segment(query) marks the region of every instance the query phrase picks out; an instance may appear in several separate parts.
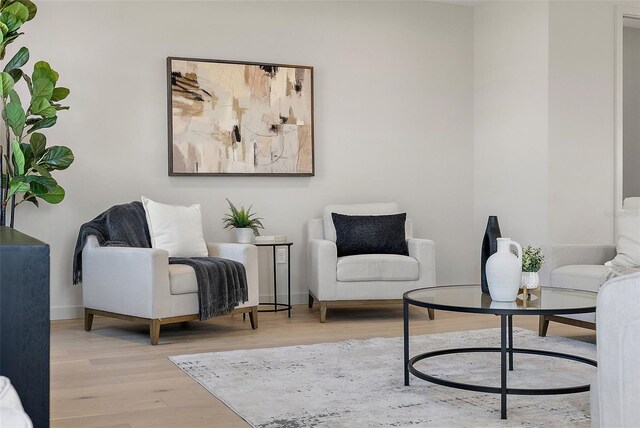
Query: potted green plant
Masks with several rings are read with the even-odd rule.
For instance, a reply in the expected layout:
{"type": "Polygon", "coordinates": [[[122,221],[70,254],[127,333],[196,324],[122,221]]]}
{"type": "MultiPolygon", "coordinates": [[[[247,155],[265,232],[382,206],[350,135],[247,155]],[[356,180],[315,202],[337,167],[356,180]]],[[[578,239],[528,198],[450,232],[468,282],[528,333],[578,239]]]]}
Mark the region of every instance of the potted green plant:
{"type": "Polygon", "coordinates": [[[262,218],[256,217],[256,213],[251,213],[252,206],[245,210],[244,206],[238,210],[230,200],[226,199],[229,205],[230,212],[225,215],[222,220],[225,229],[231,228],[236,230],[236,241],[239,243],[253,243],[255,236],[260,236],[259,229],[265,229],[264,228],[261,222],[262,218]]]}
{"type": "Polygon", "coordinates": [[[544,257],[541,248],[535,248],[530,245],[523,250],[522,257],[522,279],[521,284],[523,288],[530,289],[536,289],[540,284],[539,271],[544,262],[544,257]]]}
{"type": "MultiPolygon", "coordinates": [[[[56,125],[58,112],[70,108],[59,103],[69,95],[69,89],[57,86],[59,75],[47,62],[39,61],[35,63],[31,75],[21,69],[29,60],[29,50],[23,46],[6,63],[0,73],[0,96],[4,134],[0,142],[0,226],[14,226],[16,207],[26,201],[38,206],[40,200],[53,204],[59,204],[65,197],[65,191],[52,176],[52,171],[67,169],[74,160],[73,152],[66,146],[47,146],[47,140],[44,133],[38,132],[56,125]],[[29,95],[23,104],[16,90],[19,81],[24,81],[29,95]]],[[[37,12],[37,7],[29,0],[0,0],[0,60],[4,59],[7,46],[23,34],[20,30],[23,24],[33,19],[37,12]]]]}

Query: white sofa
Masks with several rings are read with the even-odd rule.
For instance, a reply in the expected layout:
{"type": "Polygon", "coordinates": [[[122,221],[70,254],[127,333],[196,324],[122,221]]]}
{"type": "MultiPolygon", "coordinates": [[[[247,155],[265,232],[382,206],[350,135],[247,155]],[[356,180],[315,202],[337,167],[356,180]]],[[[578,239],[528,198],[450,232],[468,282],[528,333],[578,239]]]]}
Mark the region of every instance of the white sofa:
{"type": "MultiPolygon", "coordinates": [[[[544,247],[543,250],[546,260],[540,272],[541,283],[555,287],[568,288],[597,292],[611,269],[603,264],[616,257],[616,245],[557,245],[544,247]]],[[[539,336],[545,336],[547,332],[549,321],[554,321],[592,329],[596,329],[596,314],[587,314],[560,316],[541,316],[539,326],[539,336]]],[[[640,197],[633,197],[624,199],[623,206],[624,210],[640,209],[640,197]]]]}
{"type": "MultiPolygon", "coordinates": [[[[405,233],[408,245],[409,256],[382,254],[360,255],[337,257],[336,233],[331,214],[336,213],[350,215],[384,215],[401,213],[398,203],[378,203],[376,204],[329,205],[324,208],[322,219],[312,219],[307,224],[309,280],[309,307],[312,308],[315,299],[320,302],[320,322],[326,322],[327,303],[340,301],[393,300],[402,299],[403,293],[409,290],[435,285],[435,243],[430,240],[413,238],[411,220],[406,220],[405,233]]],[[[433,310],[428,313],[433,319],[433,310]]]]}
{"type": "MultiPolygon", "coordinates": [[[[151,344],[156,345],[159,339],[160,326],[165,324],[196,320],[199,312],[196,275],[192,267],[178,264],[169,265],[167,251],[157,249],[122,247],[100,247],[95,236],[88,236],[82,253],[83,287],[83,302],[85,309],[85,329],[90,332],[94,315],[113,317],[132,321],[149,323],[151,344]]],[[[239,305],[234,313],[249,313],[251,324],[254,329],[258,327],[257,309],[259,296],[258,281],[258,258],[257,247],[251,245],[228,243],[207,243],[209,257],[220,257],[240,262],[245,266],[248,288],[248,301],[239,305]]]]}
{"type": "Polygon", "coordinates": [[[591,387],[591,409],[592,427],[638,427],[640,423],[640,369],[638,363],[638,355],[640,355],[640,273],[613,279],[604,284],[599,291],[597,306],[597,358],[598,366],[597,373],[591,387]]]}

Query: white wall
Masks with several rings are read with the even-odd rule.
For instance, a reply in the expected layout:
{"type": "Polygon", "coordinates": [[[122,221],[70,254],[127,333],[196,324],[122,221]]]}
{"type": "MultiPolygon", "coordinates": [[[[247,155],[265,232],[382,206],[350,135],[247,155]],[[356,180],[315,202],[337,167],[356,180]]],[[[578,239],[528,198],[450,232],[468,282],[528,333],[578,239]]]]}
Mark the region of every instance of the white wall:
{"type": "MultiPolygon", "coordinates": [[[[302,302],[306,293],[303,230],[306,219],[319,216],[325,204],[397,200],[414,220],[416,235],[436,240],[439,284],[474,281],[473,264],[478,252],[472,235],[473,185],[473,8],[447,4],[406,2],[253,2],[40,2],[38,18],[24,26],[26,36],[20,41],[31,48],[32,59],[46,59],[61,73],[60,83],[71,87],[70,111],[61,115],[58,126],[49,133],[49,142],[71,146],[77,163],[57,176],[67,191],[67,198],[60,206],[19,207],[17,228],[52,244],[51,299],[53,317],[75,316],[81,303],[81,287],[71,286],[71,259],[78,227],[111,205],[137,199],[143,194],[158,201],[180,204],[202,203],[206,238],[215,241],[231,240],[219,221],[226,210],[224,198],[246,205],[251,204],[265,220],[266,233],[286,234],[294,241],[292,283],[295,300],[302,302]],[[178,56],[304,64],[315,66],[315,134],[316,176],[312,178],[279,178],[167,177],[166,84],[165,57],[178,56]]],[[[267,295],[270,289],[267,276],[262,293],[267,295]]]]}
{"type": "Polygon", "coordinates": [[[475,40],[474,233],[477,240],[483,234],[487,215],[498,214],[503,234],[524,244],[567,243],[613,243],[613,183],[614,7],[614,2],[553,1],[549,2],[488,2],[475,7],[475,40]]]}
{"type": "Polygon", "coordinates": [[[623,36],[623,136],[623,197],[631,197],[640,196],[640,28],[624,27],[623,36]]]}
{"type": "MultiPolygon", "coordinates": [[[[546,241],[547,225],[547,168],[548,161],[547,144],[548,122],[547,110],[548,98],[548,5],[543,2],[494,2],[477,5],[475,9],[475,37],[474,70],[475,93],[474,104],[474,242],[479,246],[489,215],[497,215],[503,237],[509,237],[523,244],[542,244],[546,241]]],[[[479,268],[479,256],[476,264],[479,268]]]]}
{"type": "Polygon", "coordinates": [[[613,243],[614,133],[613,111],[614,99],[614,12],[615,4],[611,2],[551,2],[549,8],[549,213],[549,243],[613,243]]]}

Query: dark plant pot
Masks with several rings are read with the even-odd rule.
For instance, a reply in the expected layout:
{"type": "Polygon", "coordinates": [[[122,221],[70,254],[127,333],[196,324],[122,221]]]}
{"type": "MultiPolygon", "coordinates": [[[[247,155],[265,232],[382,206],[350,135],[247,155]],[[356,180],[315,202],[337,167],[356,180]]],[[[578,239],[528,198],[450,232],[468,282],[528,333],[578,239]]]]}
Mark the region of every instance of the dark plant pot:
{"type": "Polygon", "coordinates": [[[482,244],[481,259],[481,289],[484,294],[489,294],[489,292],[486,274],[486,263],[490,256],[497,251],[497,238],[501,238],[501,233],[497,216],[489,216],[485,233],[482,244]]]}
{"type": "MultiPolygon", "coordinates": [[[[48,245],[9,227],[4,226],[0,228],[0,375],[8,377],[18,393],[25,411],[31,419],[34,427],[49,427],[50,417],[49,409],[50,403],[49,389],[50,383],[50,283],[49,279],[50,253],[48,245]]],[[[0,416],[0,426],[5,427],[2,421],[0,416]]]]}

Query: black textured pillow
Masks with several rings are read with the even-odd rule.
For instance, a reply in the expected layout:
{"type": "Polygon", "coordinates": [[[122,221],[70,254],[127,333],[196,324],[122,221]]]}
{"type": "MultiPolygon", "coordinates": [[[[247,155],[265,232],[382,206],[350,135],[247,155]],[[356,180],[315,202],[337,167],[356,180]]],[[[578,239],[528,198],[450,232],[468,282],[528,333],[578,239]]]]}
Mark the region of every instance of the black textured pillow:
{"type": "Polygon", "coordinates": [[[405,236],[406,213],[390,215],[373,215],[355,216],[332,213],[333,222],[336,230],[336,241],[338,257],[362,254],[395,254],[408,256],[408,248],[405,236]]]}

